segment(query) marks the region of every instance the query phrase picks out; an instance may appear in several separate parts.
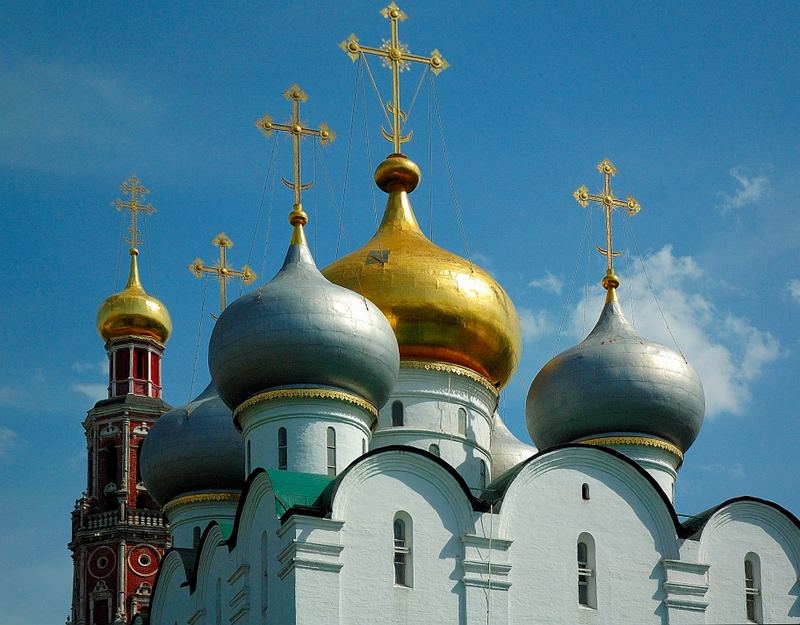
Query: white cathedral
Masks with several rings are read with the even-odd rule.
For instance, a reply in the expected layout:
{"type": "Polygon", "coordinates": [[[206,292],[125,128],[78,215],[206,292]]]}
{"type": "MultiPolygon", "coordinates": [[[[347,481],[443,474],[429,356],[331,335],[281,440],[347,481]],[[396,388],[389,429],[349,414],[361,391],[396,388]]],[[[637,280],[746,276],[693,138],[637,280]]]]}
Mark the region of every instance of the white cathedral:
{"type": "MultiPolygon", "coordinates": [[[[399,119],[395,114],[394,151],[375,171],[376,185],[388,195],[383,219],[372,239],[320,272],[306,243],[299,180],[296,176],[291,241],[278,275],[226,307],[213,329],[208,358],[213,383],[196,399],[159,417],[144,440],[140,458],[144,486],[168,517],[172,545],[159,564],[148,611],[132,618],[137,625],[347,625],[456,623],[475,625],[800,623],[800,521],[777,504],[747,496],[728,501],[682,523],[673,509],[674,484],[685,454],[699,433],[705,409],[701,380],[680,353],[639,336],[625,318],[618,297],[610,235],[611,209],[638,210],[635,200],[616,200],[609,186],[614,166],[603,160],[604,192],[596,196],[580,188],[575,199],[599,202],[606,211],[608,270],[604,278],[605,302],[596,301],[597,323],[586,339],[549,361],[531,383],[526,409],[528,431],[539,450],[514,438],[498,414],[499,393],[518,365],[521,347],[519,320],[509,296],[485,270],[433,244],[419,228],[409,198],[421,178],[418,166],[399,151],[399,119]]],[[[131,332],[160,323],[141,307],[105,321],[131,332]]],[[[394,35],[382,50],[395,65],[405,59],[394,35]]],[[[302,126],[286,126],[294,141],[297,172],[302,126]]],[[[351,37],[345,50],[355,55],[370,51],[351,37]]],[[[386,15],[396,27],[398,7],[389,5],[386,15]]],[[[425,61],[433,68],[444,60],[435,53],[425,61]]],[[[265,131],[284,130],[266,121],[265,131]]]]}

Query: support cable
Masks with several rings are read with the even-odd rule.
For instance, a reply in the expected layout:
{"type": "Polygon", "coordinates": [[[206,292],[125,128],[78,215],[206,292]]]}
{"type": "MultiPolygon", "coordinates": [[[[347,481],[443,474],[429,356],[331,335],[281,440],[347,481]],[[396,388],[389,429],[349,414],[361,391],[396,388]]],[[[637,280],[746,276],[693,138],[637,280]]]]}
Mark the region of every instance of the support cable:
{"type": "MultiPolygon", "coordinates": [[[[277,175],[277,167],[271,166],[271,176],[269,176],[269,191],[267,195],[267,214],[265,226],[265,237],[260,270],[260,275],[265,276],[267,258],[269,246],[271,223],[274,201],[274,197],[277,175]]],[[[273,165],[277,159],[277,144],[282,139],[276,136],[275,141],[275,149],[273,161],[273,165]]]]}
{"type": "Polygon", "coordinates": [[[193,399],[193,391],[196,375],[197,366],[199,355],[201,337],[206,299],[208,280],[207,274],[203,274],[203,293],[202,298],[196,338],[195,350],[188,396],[187,403],[193,399]]]}
{"type": "Polygon", "coordinates": [[[474,272],[474,270],[466,234],[463,222],[462,215],[454,182],[453,175],[448,153],[438,97],[434,81],[430,79],[430,85],[434,98],[435,108],[440,134],[442,149],[449,180],[451,193],[456,212],[457,219],[467,258],[470,268],[470,272],[474,272]]]}
{"type": "Polygon", "coordinates": [[[590,229],[590,211],[586,212],[583,232],[580,239],[575,263],[566,300],[564,301],[563,310],[558,330],[554,355],[558,353],[562,333],[567,315],[569,311],[569,306],[571,305],[573,292],[576,284],[579,267],[581,266],[583,253],[588,241],[590,229]]]}
{"type": "Polygon", "coordinates": [[[359,54],[360,57],[368,73],[370,80],[379,102],[382,111],[385,117],[387,124],[392,125],[392,121],[388,115],[388,110],[381,96],[367,59],[365,54],[359,54]]]}

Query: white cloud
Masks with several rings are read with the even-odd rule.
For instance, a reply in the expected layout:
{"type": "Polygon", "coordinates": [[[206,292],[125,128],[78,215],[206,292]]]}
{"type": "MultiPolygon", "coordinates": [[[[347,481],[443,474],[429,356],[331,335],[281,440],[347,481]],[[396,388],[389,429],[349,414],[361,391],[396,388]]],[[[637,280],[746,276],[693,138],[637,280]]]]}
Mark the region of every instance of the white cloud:
{"type": "MultiPolygon", "coordinates": [[[[708,292],[705,274],[692,258],[675,256],[670,245],[644,259],[645,268],[662,307],[659,311],[638,258],[632,265],[637,268],[632,276],[623,277],[618,293],[627,318],[641,335],[675,349],[675,344],[662,316],[662,311],[681,350],[702,379],[706,398],[706,415],[711,418],[723,413],[742,414],[751,398],[752,384],[780,354],[780,344],[773,335],[752,325],[749,321],[732,313],[720,310],[708,292]]],[[[572,317],[572,327],[576,334],[585,334],[589,329],[583,330],[583,300],[579,304],[572,317]]],[[[589,293],[587,318],[594,320],[591,310],[598,310],[602,295],[599,288],[589,293]]]]}
{"type": "Polygon", "coordinates": [[[93,372],[98,372],[102,375],[107,374],[108,368],[108,360],[102,360],[94,363],[79,361],[72,362],[71,369],[79,373],[83,373],[88,371],[93,372]]]}
{"type": "Polygon", "coordinates": [[[727,477],[738,480],[745,477],[745,471],[740,461],[738,460],[731,464],[725,464],[717,463],[696,465],[696,468],[711,473],[715,473],[727,476],[727,477]]]}
{"type": "Polygon", "coordinates": [[[77,383],[71,385],[71,390],[83,394],[92,401],[96,401],[107,398],[108,394],[107,385],[98,383],[97,384],[89,383],[77,383]]]}
{"type": "Polygon", "coordinates": [[[554,325],[548,312],[544,310],[534,311],[521,306],[518,310],[522,332],[523,340],[527,342],[532,342],[537,340],[543,336],[551,334],[554,329],[554,325]]]}
{"type": "Polygon", "coordinates": [[[800,279],[790,279],[787,284],[787,290],[789,294],[796,303],[800,304],[800,279]]]}
{"type": "Polygon", "coordinates": [[[9,456],[9,452],[16,442],[16,433],[12,430],[4,426],[0,426],[0,460],[7,460],[9,456]]]}
{"type": "Polygon", "coordinates": [[[563,287],[563,283],[562,279],[548,271],[544,277],[533,280],[528,283],[528,286],[545,290],[557,294],[561,294],[563,287]]]}
{"type": "Polygon", "coordinates": [[[722,204],[722,208],[725,212],[758,202],[765,194],[769,188],[769,179],[761,175],[750,176],[743,167],[735,167],[730,170],[730,175],[735,178],[739,185],[732,195],[727,194],[723,194],[724,200],[722,204]]]}

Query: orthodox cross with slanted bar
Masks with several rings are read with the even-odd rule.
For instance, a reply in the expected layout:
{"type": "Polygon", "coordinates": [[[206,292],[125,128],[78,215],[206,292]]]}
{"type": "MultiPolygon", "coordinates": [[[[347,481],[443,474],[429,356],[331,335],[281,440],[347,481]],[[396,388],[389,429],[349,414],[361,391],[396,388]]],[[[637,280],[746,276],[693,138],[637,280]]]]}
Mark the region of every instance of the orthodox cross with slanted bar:
{"type": "Polygon", "coordinates": [[[428,57],[418,55],[410,53],[407,45],[400,42],[398,31],[398,23],[407,19],[407,15],[393,2],[388,6],[380,11],[382,16],[391,22],[391,39],[383,42],[380,48],[362,46],[354,33],[339,45],[353,61],[357,60],[362,53],[381,57],[385,66],[389,67],[392,73],[392,101],[386,104],[386,108],[392,116],[392,129],[391,134],[382,128],[382,133],[385,139],[393,144],[393,153],[400,153],[400,146],[411,138],[412,132],[405,136],[401,135],[401,122],[406,122],[406,117],[400,107],[400,73],[409,69],[412,62],[427,64],[436,76],[450,65],[435,48],[428,57]]]}
{"type": "Polygon", "coordinates": [[[227,298],[226,289],[228,280],[234,278],[241,278],[244,284],[249,284],[257,278],[256,274],[246,263],[239,272],[227,264],[227,257],[226,250],[233,246],[233,242],[224,232],[220,232],[212,241],[213,245],[219,248],[219,260],[216,265],[206,266],[198,256],[187,268],[198,278],[202,278],[203,274],[214,274],[218,279],[220,291],[220,314],[224,311],[227,305],[227,298]]]}
{"type": "Polygon", "coordinates": [[[131,175],[121,186],[123,193],[129,196],[127,200],[118,199],[114,201],[114,205],[117,210],[129,210],[131,214],[131,224],[129,228],[130,236],[128,240],[131,245],[131,250],[136,250],[139,242],[138,229],[138,213],[141,212],[148,214],[154,213],[156,209],[150,204],[142,204],[141,199],[150,192],[142,185],[140,180],[135,175],[131,175]]]}

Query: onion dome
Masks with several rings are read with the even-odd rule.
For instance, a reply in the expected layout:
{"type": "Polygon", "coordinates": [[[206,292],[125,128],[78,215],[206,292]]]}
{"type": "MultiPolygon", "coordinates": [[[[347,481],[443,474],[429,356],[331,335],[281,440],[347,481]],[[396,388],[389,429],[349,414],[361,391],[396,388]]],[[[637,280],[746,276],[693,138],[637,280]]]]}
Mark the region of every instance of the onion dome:
{"type": "Polygon", "coordinates": [[[608,291],[605,306],[595,327],[580,344],[561,353],[547,363],[532,382],[527,398],[526,411],[528,431],[540,450],[563,443],[586,441],[594,438],[624,435],[645,438],[650,445],[655,438],[673,445],[683,454],[692,444],[700,431],[705,406],[703,389],[698,375],[679,353],[662,345],[642,338],[626,320],[616,297],[617,277],[610,272],[602,282],[608,291]]]}
{"type": "Polygon", "coordinates": [[[392,154],[378,166],[375,175],[376,184],[389,195],[383,219],[375,235],[362,247],[325,268],[322,273],[331,281],[360,293],[375,303],[390,322],[399,344],[401,358],[405,360],[430,360],[464,366],[478,373],[500,388],[508,381],[517,366],[521,348],[520,322],[509,296],[488,273],[470,262],[435,245],[422,233],[412,210],[408,196],[420,182],[420,171],[416,164],[401,154],[392,154]]]}
{"type": "Polygon", "coordinates": [[[138,336],[151,338],[163,344],[167,341],[172,331],[172,322],[166,307],[158,300],[145,292],[140,282],[137,262],[138,250],[134,247],[130,251],[131,256],[129,277],[125,289],[107,298],[100,307],[97,314],[96,322],[99,333],[106,342],[115,339],[130,336],[138,336]]]}
{"type": "Polygon", "coordinates": [[[256,394],[281,387],[308,388],[334,388],[355,394],[379,408],[386,402],[398,376],[399,360],[397,342],[388,322],[377,306],[352,291],[331,283],[319,272],[307,245],[303,229],[308,217],[297,204],[289,217],[294,229],[290,246],[281,269],[270,282],[237,300],[227,307],[215,325],[209,344],[209,365],[214,382],[222,398],[232,410],[256,394]]]}
{"type": "Polygon", "coordinates": [[[519,440],[507,427],[497,411],[495,411],[494,415],[490,446],[491,464],[491,474],[494,479],[520,463],[535,455],[538,449],[519,440]]]}
{"type": "Polygon", "coordinates": [[[218,395],[212,383],[199,396],[184,406],[174,408],[160,417],[144,440],[140,456],[142,478],[150,495],[161,507],[176,498],[190,493],[203,492],[240,491],[244,483],[244,449],[241,436],[234,426],[231,412],[218,395]]]}

